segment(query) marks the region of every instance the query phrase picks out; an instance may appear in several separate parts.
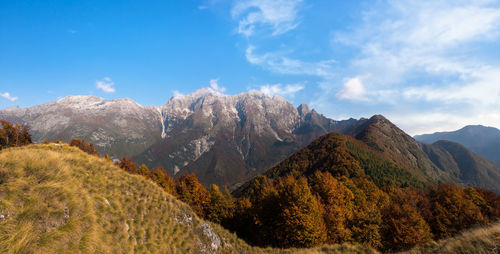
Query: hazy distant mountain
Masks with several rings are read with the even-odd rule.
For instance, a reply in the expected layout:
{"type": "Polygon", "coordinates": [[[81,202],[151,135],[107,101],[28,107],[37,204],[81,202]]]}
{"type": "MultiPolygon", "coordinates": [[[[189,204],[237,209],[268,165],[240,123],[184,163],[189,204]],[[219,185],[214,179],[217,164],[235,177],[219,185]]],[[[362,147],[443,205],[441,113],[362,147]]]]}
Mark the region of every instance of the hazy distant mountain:
{"type": "Polygon", "coordinates": [[[432,134],[416,135],[415,139],[425,143],[430,144],[440,140],[447,140],[459,143],[463,145],[476,153],[500,164],[500,130],[492,127],[487,127],[479,125],[473,125],[467,126],[459,130],[450,132],[439,132],[432,134]]]}
{"type": "Polygon", "coordinates": [[[460,182],[494,191],[500,194],[500,165],[481,156],[471,151],[462,145],[454,142],[442,140],[436,142],[431,145],[427,144],[423,145],[423,150],[427,153],[429,157],[438,167],[447,172],[451,173],[453,177],[458,178],[460,182]]]}

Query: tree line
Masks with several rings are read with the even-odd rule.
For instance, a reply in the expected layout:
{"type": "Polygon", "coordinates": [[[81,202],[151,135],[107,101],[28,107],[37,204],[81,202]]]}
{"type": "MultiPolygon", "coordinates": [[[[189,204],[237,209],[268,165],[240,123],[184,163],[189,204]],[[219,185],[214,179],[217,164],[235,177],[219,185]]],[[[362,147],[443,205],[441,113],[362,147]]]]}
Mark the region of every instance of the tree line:
{"type": "Polygon", "coordinates": [[[150,179],[170,193],[189,205],[201,217],[217,223],[234,232],[253,245],[285,248],[292,247],[311,247],[326,244],[333,244],[349,242],[361,244],[385,251],[401,251],[425,244],[430,241],[453,236],[465,229],[478,225],[486,225],[500,216],[500,197],[491,191],[470,187],[464,188],[447,184],[440,184],[434,189],[426,190],[413,187],[388,187],[380,188],[367,177],[349,178],[344,176],[334,177],[328,172],[316,172],[308,177],[295,177],[290,175],[276,179],[270,179],[265,176],[258,176],[249,186],[246,196],[235,199],[225,187],[222,192],[217,185],[211,185],[208,190],[200,183],[194,174],[183,174],[175,180],[160,167],[150,171],[144,164],[138,167],[130,158],[123,158],[117,165],[129,173],[138,174],[150,179]]]}

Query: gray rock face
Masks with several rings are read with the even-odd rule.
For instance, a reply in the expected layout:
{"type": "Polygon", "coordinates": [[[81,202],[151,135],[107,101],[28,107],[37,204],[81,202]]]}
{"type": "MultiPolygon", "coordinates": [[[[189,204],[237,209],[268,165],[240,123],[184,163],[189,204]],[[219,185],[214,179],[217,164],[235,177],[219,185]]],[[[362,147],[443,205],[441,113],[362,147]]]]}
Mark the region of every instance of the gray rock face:
{"type": "Polygon", "coordinates": [[[159,107],[152,106],[144,107],[129,99],[107,100],[92,96],[70,96],[57,101],[29,108],[9,108],[0,111],[0,119],[29,125],[35,142],[58,139],[68,141],[74,138],[82,138],[94,144],[102,154],[106,152],[115,158],[131,156],[140,163],[144,163],[153,168],[161,166],[174,175],[189,172],[196,173],[202,183],[207,184],[233,185],[247,180],[277,163],[321,135],[333,131],[341,132],[356,122],[356,120],[334,121],[319,114],[304,104],[297,108],[292,104],[280,96],[270,96],[257,92],[252,92],[235,95],[223,95],[207,87],[188,95],[173,97],[165,104],[159,107]]]}
{"type": "Polygon", "coordinates": [[[252,92],[235,95],[223,95],[208,88],[198,90],[192,94],[180,97],[173,97],[164,105],[160,107],[165,127],[163,138],[135,158],[151,167],[162,166],[173,174],[195,173],[202,183],[207,185],[213,183],[229,186],[243,182],[264,171],[307,144],[316,137],[331,131],[342,131],[357,121],[356,120],[336,121],[329,119],[302,105],[298,108],[280,96],[268,96],[258,92],[252,92]]]}
{"type": "Polygon", "coordinates": [[[29,108],[12,108],[0,111],[0,119],[5,119],[16,123],[27,124],[30,128],[35,142],[59,139],[67,142],[73,138],[82,138],[94,144],[101,154],[106,152],[116,158],[138,154],[151,145],[161,133],[160,115],[154,107],[144,107],[129,99],[107,100],[93,96],[68,96],[63,99],[45,104],[29,108]]]}

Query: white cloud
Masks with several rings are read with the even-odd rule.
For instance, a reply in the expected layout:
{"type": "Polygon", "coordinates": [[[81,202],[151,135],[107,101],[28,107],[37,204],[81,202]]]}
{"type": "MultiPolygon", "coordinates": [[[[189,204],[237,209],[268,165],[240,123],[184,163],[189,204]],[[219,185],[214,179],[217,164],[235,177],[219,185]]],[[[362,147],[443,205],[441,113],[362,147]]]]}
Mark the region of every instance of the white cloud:
{"type": "Polygon", "coordinates": [[[351,78],[347,80],[344,84],[344,88],[336,94],[336,97],[340,99],[355,100],[365,100],[366,91],[361,79],[358,77],[354,77],[356,78],[351,78]]]}
{"type": "Polygon", "coordinates": [[[219,79],[213,79],[211,80],[210,81],[210,87],[215,91],[219,93],[224,93],[226,90],[226,88],[219,85],[218,83],[219,79]]]}
{"type": "Polygon", "coordinates": [[[173,93],[173,98],[180,98],[184,96],[185,95],[177,90],[174,90],[173,93]]]}
{"type": "Polygon", "coordinates": [[[104,79],[96,81],[96,87],[104,92],[109,93],[113,93],[116,91],[114,87],[114,83],[109,77],[105,77],[104,79]]]}
{"type": "Polygon", "coordinates": [[[342,71],[346,77],[363,77],[361,85],[352,82],[351,87],[364,89],[347,89],[347,83],[342,91],[335,92],[336,82],[324,82],[323,88],[324,94],[318,101],[325,103],[334,91],[338,98],[360,95],[381,108],[387,104],[396,104],[400,106],[381,113],[393,116],[395,121],[407,131],[415,133],[430,130],[457,129],[466,124],[488,124],[500,127],[500,63],[489,55],[488,49],[499,41],[500,33],[500,9],[497,2],[485,0],[469,1],[427,1],[399,0],[373,5],[371,10],[365,10],[361,24],[350,31],[342,33],[334,33],[333,46],[344,45],[359,51],[359,55],[345,62],[346,68],[342,71]]]}
{"type": "Polygon", "coordinates": [[[455,76],[466,82],[488,65],[479,59],[478,53],[470,50],[469,44],[476,42],[487,42],[499,37],[500,31],[500,8],[489,7],[489,1],[389,1],[387,6],[377,6],[388,11],[370,12],[364,18],[365,22],[353,31],[335,36],[334,42],[353,46],[361,49],[361,55],[350,62],[350,68],[352,72],[357,72],[370,77],[365,82],[378,87],[405,84],[413,73],[421,72],[417,75],[437,78],[447,75],[455,76]]]}
{"type": "Polygon", "coordinates": [[[15,97],[11,96],[9,92],[4,92],[6,93],[0,93],[0,96],[6,99],[11,101],[12,102],[16,101],[18,98],[19,97],[15,97]]]}
{"type": "Polygon", "coordinates": [[[322,77],[327,78],[333,76],[333,65],[335,62],[334,60],[330,60],[314,62],[305,62],[300,60],[287,57],[282,54],[276,52],[271,54],[270,52],[259,55],[255,53],[255,46],[251,45],[246,48],[246,57],[248,61],[252,64],[261,66],[264,68],[274,72],[282,74],[303,75],[308,75],[322,77]]]}
{"type": "Polygon", "coordinates": [[[233,19],[238,20],[238,33],[246,36],[250,36],[254,34],[256,25],[266,25],[271,27],[272,31],[272,35],[277,35],[285,33],[297,27],[298,23],[297,18],[297,10],[302,0],[238,0],[232,9],[231,12],[233,19]]]}
{"type": "Polygon", "coordinates": [[[284,86],[281,84],[276,84],[272,85],[264,85],[260,87],[259,91],[265,94],[270,96],[277,95],[283,96],[294,97],[296,93],[304,89],[305,86],[301,84],[289,84],[284,86]]]}

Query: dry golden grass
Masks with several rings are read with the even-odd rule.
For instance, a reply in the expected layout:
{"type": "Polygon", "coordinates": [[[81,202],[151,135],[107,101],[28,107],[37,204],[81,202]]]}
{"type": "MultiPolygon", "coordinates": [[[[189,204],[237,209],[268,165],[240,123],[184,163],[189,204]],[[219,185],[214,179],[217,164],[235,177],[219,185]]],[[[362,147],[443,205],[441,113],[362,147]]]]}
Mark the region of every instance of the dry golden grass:
{"type": "Polygon", "coordinates": [[[0,151],[0,253],[204,253],[374,253],[372,249],[347,244],[309,249],[291,249],[287,250],[254,248],[220,226],[199,219],[188,206],[167,193],[150,181],[142,177],[128,174],[104,159],[90,156],[76,148],[61,144],[45,144],[15,148],[11,148],[0,151]]]}
{"type": "Polygon", "coordinates": [[[453,254],[457,253],[494,254],[500,253],[500,222],[496,222],[486,227],[482,227],[466,231],[455,237],[434,242],[425,245],[425,246],[408,251],[407,253],[417,254],[418,253],[434,253],[453,254]]]}

